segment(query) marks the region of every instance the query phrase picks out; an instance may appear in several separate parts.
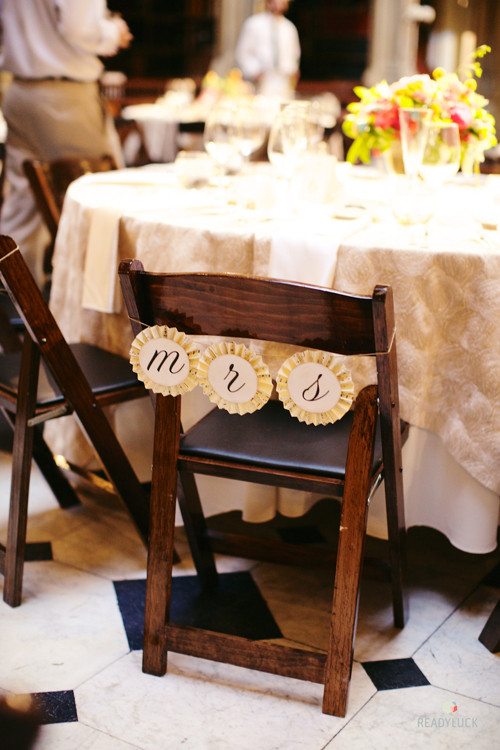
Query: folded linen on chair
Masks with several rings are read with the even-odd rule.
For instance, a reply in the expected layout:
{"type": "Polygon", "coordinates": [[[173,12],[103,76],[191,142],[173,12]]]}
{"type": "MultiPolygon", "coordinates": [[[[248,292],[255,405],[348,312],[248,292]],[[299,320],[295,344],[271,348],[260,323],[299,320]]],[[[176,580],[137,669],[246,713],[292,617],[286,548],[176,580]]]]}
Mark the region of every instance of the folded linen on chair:
{"type": "Polygon", "coordinates": [[[120,218],[123,211],[119,208],[108,206],[100,206],[93,209],[91,217],[84,269],[82,307],[104,313],[119,312],[121,303],[120,298],[117,272],[118,260],[118,235],[120,218]]]}

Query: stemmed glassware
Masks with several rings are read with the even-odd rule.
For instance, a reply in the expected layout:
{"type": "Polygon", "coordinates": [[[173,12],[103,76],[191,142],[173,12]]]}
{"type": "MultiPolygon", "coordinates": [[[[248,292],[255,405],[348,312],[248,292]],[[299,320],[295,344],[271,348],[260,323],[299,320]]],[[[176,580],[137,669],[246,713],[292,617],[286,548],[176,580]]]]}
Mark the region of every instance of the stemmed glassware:
{"type": "Polygon", "coordinates": [[[419,168],[422,160],[427,134],[427,125],[430,119],[431,112],[426,108],[400,108],[399,113],[400,133],[403,159],[405,174],[414,179],[418,176],[419,168]]]}
{"type": "Polygon", "coordinates": [[[450,122],[432,122],[427,124],[427,136],[424,151],[419,169],[419,174],[429,192],[432,196],[434,220],[438,223],[447,222],[448,210],[453,203],[453,199],[446,198],[447,194],[442,194],[441,189],[446,181],[451,179],[459,171],[461,158],[461,146],[458,125],[450,122]]]}
{"type": "Polygon", "coordinates": [[[325,129],[311,115],[311,107],[310,102],[297,101],[286,105],[276,116],[270,132],[268,144],[268,158],[281,176],[291,178],[295,170],[303,164],[306,157],[320,142],[325,129]]]}
{"type": "Polygon", "coordinates": [[[264,143],[266,138],[268,128],[262,111],[254,100],[246,100],[242,99],[237,101],[235,142],[244,162],[248,162],[252,154],[256,152],[264,143]]]}
{"type": "Polygon", "coordinates": [[[307,155],[315,150],[323,137],[324,129],[311,115],[311,109],[310,102],[298,101],[285,105],[275,118],[269,136],[267,151],[269,160],[273,166],[277,175],[283,179],[282,199],[283,209],[286,214],[294,210],[298,197],[299,181],[294,179],[301,168],[306,163],[307,155]]]}
{"type": "Polygon", "coordinates": [[[420,177],[432,188],[439,188],[448,180],[452,178],[458,171],[460,166],[461,146],[458,124],[449,122],[431,122],[426,125],[427,134],[419,170],[420,177]]]}
{"type": "Polygon", "coordinates": [[[420,225],[423,230],[419,238],[413,229],[411,243],[416,244],[425,244],[425,224],[430,220],[433,211],[431,198],[428,191],[419,179],[419,172],[423,157],[427,134],[427,128],[431,114],[427,108],[400,108],[399,115],[401,144],[405,175],[397,181],[392,201],[392,211],[399,223],[413,226],[420,225]]]}
{"type": "Polygon", "coordinates": [[[218,165],[223,174],[227,174],[240,168],[242,159],[239,148],[237,135],[239,126],[238,111],[236,104],[230,100],[223,100],[212,108],[206,120],[203,137],[205,149],[218,165]]]}

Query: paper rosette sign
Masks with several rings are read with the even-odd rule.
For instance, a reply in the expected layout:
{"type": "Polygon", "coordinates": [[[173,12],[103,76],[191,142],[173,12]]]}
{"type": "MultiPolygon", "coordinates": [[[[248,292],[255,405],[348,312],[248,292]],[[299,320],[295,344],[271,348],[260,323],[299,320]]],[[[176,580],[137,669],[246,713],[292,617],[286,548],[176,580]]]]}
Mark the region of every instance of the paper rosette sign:
{"type": "Polygon", "coordinates": [[[160,394],[176,396],[192,390],[197,384],[196,372],[200,353],[192,341],[182,332],[166,326],[154,326],[144,329],[132,342],[130,353],[130,360],[133,369],[139,380],[143,381],[146,388],[160,394]]]}
{"type": "Polygon", "coordinates": [[[303,351],[292,356],[281,365],[277,378],[277,392],[286,409],[300,421],[315,425],[325,425],[337,421],[350,409],[354,395],[354,387],[350,374],[345,368],[342,362],[336,361],[333,354],[320,351],[303,351]]]}
{"type": "Polygon", "coordinates": [[[198,363],[198,381],[202,388],[205,395],[220,408],[224,409],[233,414],[244,414],[253,412],[261,408],[269,399],[272,392],[272,381],[269,370],[259,354],[247,348],[244,344],[232,342],[225,342],[209,346],[203,354],[198,363]]]}

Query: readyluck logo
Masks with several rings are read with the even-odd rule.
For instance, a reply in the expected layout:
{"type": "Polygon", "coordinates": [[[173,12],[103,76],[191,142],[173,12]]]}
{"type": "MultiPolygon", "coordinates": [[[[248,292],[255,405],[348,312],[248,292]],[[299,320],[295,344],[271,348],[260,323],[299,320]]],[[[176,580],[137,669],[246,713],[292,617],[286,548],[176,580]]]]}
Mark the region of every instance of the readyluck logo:
{"type": "Polygon", "coordinates": [[[426,728],[433,728],[437,729],[448,728],[446,729],[454,728],[469,729],[478,727],[478,722],[476,717],[464,717],[458,715],[458,706],[455,701],[449,700],[444,702],[441,707],[442,713],[446,716],[423,716],[417,717],[417,727],[426,728]]]}

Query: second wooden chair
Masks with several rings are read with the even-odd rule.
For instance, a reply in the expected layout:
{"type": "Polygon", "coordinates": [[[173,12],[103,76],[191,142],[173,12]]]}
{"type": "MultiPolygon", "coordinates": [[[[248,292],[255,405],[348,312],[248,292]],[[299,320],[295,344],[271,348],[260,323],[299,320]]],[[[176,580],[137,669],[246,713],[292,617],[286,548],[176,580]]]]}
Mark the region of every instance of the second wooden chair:
{"type": "Polygon", "coordinates": [[[148,534],[148,496],[136,475],[102,408],[145,396],[144,389],[132,371],[127,359],[87,344],[68,345],[14,240],[6,236],[0,236],[0,276],[25,325],[22,353],[0,354],[0,407],[14,428],[10,505],[6,546],[0,545],[0,570],[4,575],[4,600],[13,607],[21,604],[23,571],[25,555],[29,489],[32,456],[46,449],[39,432],[41,425],[49,419],[75,414],[106,474],[127,508],[142,538],[146,541],[148,534]]]}

